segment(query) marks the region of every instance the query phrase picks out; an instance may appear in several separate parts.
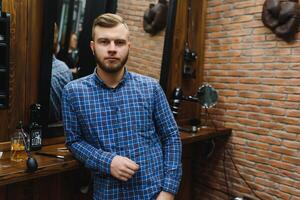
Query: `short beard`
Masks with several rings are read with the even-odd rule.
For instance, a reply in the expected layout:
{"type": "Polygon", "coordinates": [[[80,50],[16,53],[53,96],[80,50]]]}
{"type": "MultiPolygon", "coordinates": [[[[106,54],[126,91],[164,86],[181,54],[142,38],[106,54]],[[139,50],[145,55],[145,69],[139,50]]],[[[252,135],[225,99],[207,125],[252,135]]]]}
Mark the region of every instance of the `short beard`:
{"type": "Polygon", "coordinates": [[[100,69],[107,73],[116,73],[122,70],[127,61],[129,56],[129,51],[126,56],[122,61],[121,59],[121,61],[117,66],[113,67],[108,66],[106,65],[97,58],[95,54],[95,58],[96,62],[100,69]]]}

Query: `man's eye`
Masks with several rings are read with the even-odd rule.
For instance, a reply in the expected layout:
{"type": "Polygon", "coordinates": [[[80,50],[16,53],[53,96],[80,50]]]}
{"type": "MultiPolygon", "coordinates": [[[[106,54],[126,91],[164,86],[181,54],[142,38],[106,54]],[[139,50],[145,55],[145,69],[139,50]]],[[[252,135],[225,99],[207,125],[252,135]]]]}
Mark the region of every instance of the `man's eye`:
{"type": "Polygon", "coordinates": [[[107,40],[101,40],[98,42],[102,45],[108,45],[109,43],[109,41],[107,40]]]}
{"type": "Polygon", "coordinates": [[[116,40],[115,43],[116,46],[122,46],[126,44],[126,41],[122,40],[116,40]]]}

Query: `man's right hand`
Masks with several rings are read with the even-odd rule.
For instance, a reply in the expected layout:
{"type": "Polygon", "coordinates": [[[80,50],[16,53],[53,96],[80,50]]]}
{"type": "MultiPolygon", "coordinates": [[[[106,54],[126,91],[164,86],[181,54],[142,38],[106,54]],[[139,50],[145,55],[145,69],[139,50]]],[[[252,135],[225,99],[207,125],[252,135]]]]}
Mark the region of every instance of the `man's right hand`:
{"type": "Polygon", "coordinates": [[[130,179],[135,173],[139,168],[139,165],[138,165],[133,161],[126,157],[118,156],[118,155],[113,158],[113,159],[110,166],[111,175],[116,178],[122,181],[126,181],[130,179]]]}

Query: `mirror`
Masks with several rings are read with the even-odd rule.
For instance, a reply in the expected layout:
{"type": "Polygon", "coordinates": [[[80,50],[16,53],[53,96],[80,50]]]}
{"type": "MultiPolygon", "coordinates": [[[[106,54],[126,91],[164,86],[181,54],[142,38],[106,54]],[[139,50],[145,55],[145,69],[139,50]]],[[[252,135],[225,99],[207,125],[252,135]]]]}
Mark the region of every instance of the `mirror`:
{"type": "MultiPolygon", "coordinates": [[[[94,67],[96,66],[93,55],[90,49],[89,45],[91,34],[93,19],[99,15],[107,12],[116,13],[117,9],[117,4],[125,4],[120,0],[100,0],[45,0],[44,3],[44,31],[41,74],[39,97],[39,103],[43,105],[42,116],[42,121],[44,137],[50,137],[63,135],[62,121],[60,115],[53,115],[53,110],[60,113],[60,107],[55,104],[51,96],[54,92],[57,97],[60,92],[56,92],[51,88],[55,78],[53,70],[54,59],[52,50],[55,49],[55,56],[59,63],[64,62],[66,67],[72,75],[72,80],[93,73],[94,67]],[[51,48],[55,46],[53,43],[55,32],[53,23],[57,23],[57,48],[51,48]]],[[[169,7],[167,19],[167,25],[165,31],[164,43],[162,55],[162,62],[160,76],[160,83],[163,89],[165,89],[168,75],[168,67],[170,63],[170,57],[172,46],[173,36],[172,34],[175,21],[176,1],[169,1],[169,7]]],[[[64,82],[60,85],[65,85],[69,80],[64,82]]],[[[124,12],[119,15],[127,15],[124,12]]]]}
{"type": "Polygon", "coordinates": [[[210,85],[208,84],[204,84],[198,89],[197,93],[197,97],[199,100],[199,102],[203,109],[204,108],[210,108],[216,105],[217,103],[218,98],[218,94],[216,90],[210,85]]]}

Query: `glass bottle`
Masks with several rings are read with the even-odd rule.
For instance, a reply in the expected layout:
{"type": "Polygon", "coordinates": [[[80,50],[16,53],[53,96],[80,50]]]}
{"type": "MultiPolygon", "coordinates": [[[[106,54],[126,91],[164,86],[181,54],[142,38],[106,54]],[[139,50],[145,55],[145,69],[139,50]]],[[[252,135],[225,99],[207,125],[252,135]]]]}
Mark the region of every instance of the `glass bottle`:
{"type": "Polygon", "coordinates": [[[17,161],[17,162],[26,160],[27,158],[27,151],[26,153],[27,147],[27,140],[28,136],[26,132],[24,131],[23,127],[23,123],[21,120],[18,125],[14,134],[12,135],[11,140],[11,153],[10,157],[11,161],[17,161]]]}
{"type": "Polygon", "coordinates": [[[42,145],[42,126],[39,124],[41,107],[40,104],[34,104],[31,106],[30,119],[29,129],[30,137],[30,151],[35,151],[41,149],[42,145]]]}

